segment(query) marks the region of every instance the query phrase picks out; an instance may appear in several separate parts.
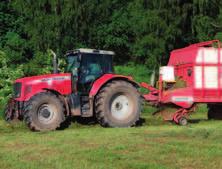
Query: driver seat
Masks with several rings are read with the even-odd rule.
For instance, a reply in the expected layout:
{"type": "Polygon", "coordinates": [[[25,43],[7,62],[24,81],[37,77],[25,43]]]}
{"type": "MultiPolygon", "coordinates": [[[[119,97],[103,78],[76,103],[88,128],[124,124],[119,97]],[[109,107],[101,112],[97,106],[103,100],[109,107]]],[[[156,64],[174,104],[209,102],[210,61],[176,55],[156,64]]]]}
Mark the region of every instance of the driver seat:
{"type": "Polygon", "coordinates": [[[87,74],[85,78],[85,82],[87,83],[88,82],[94,81],[96,79],[100,76],[101,76],[102,72],[101,66],[99,64],[95,63],[91,63],[88,68],[88,70],[87,74]]]}

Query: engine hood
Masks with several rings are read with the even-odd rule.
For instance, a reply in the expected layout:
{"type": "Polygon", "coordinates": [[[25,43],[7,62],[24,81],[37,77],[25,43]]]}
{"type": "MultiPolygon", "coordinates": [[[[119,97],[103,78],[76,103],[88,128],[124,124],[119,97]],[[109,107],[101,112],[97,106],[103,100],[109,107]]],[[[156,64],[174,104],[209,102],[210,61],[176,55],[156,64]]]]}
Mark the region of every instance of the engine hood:
{"type": "Polygon", "coordinates": [[[45,82],[55,80],[59,80],[57,81],[62,80],[69,79],[70,81],[71,75],[70,73],[64,73],[62,74],[49,74],[43,75],[33,76],[21,78],[15,80],[15,82],[26,83],[42,82],[45,82]]]}
{"type": "Polygon", "coordinates": [[[67,95],[71,93],[71,74],[69,73],[64,73],[60,74],[50,74],[46,75],[34,76],[22,78],[16,80],[15,83],[21,83],[21,91],[20,98],[17,98],[17,100],[24,101],[28,100],[31,97],[36,94],[40,92],[44,92],[48,90],[54,91],[61,94],[62,95],[67,95]]]}

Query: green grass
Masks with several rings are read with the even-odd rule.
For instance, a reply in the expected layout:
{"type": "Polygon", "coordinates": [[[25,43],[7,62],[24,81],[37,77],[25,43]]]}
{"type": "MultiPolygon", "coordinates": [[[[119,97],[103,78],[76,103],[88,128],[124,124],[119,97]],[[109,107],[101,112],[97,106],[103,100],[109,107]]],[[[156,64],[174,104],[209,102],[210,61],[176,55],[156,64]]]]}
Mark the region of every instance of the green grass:
{"type": "Polygon", "coordinates": [[[154,169],[164,168],[175,169],[173,168],[196,169],[221,168],[222,164],[221,158],[222,156],[222,122],[218,121],[206,121],[206,107],[201,106],[198,110],[196,114],[193,114],[192,119],[199,119],[199,123],[192,123],[185,127],[178,126],[174,124],[157,119],[151,116],[153,109],[145,108],[142,116],[145,118],[145,122],[141,127],[123,128],[103,128],[98,125],[82,125],[74,122],[70,127],[62,131],[46,132],[32,132],[27,129],[23,123],[13,124],[8,124],[0,120],[0,168],[8,169],[13,168],[20,169],[51,168],[55,169],[59,168],[94,169],[145,169],[149,168],[154,169]]]}

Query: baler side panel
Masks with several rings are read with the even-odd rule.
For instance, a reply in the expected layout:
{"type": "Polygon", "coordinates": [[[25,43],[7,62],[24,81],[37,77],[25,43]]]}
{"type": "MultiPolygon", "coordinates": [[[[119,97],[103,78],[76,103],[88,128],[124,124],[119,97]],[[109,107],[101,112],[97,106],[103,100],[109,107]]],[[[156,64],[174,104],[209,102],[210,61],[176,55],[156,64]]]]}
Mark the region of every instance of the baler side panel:
{"type": "Polygon", "coordinates": [[[190,108],[193,104],[194,103],[193,92],[192,88],[188,88],[190,87],[186,88],[182,88],[168,91],[164,91],[160,101],[161,101],[162,104],[167,104],[172,103],[181,107],[186,108],[190,108]]]}

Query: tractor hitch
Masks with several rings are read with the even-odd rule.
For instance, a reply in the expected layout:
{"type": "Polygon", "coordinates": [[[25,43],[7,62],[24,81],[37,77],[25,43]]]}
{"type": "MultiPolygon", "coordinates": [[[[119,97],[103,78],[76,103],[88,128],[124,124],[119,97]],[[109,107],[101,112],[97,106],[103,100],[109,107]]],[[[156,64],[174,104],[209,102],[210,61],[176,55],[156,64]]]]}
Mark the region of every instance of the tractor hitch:
{"type": "Polygon", "coordinates": [[[140,83],[140,86],[148,90],[150,92],[146,94],[143,94],[143,96],[144,100],[148,102],[149,104],[154,106],[158,106],[159,102],[159,90],[148,84],[144,82],[140,83]]]}

